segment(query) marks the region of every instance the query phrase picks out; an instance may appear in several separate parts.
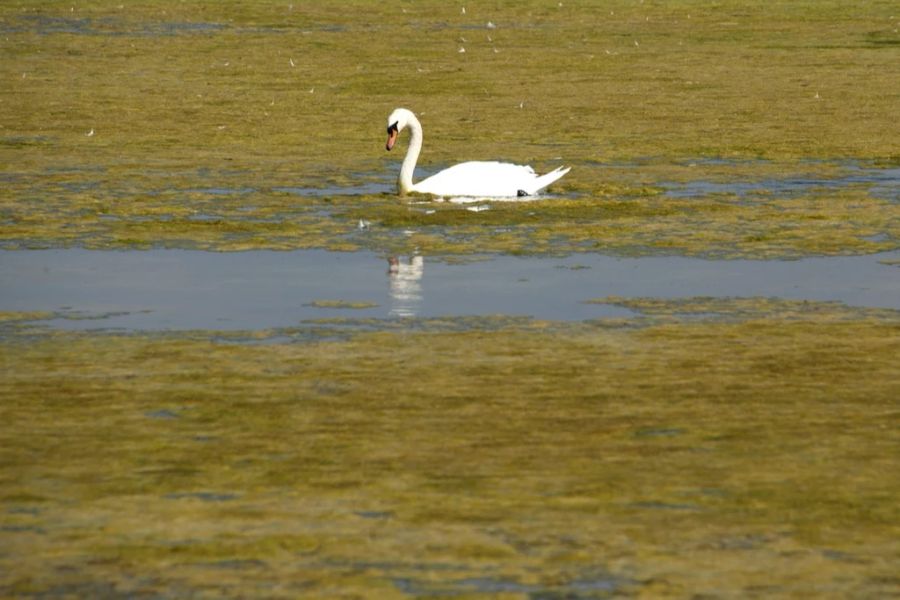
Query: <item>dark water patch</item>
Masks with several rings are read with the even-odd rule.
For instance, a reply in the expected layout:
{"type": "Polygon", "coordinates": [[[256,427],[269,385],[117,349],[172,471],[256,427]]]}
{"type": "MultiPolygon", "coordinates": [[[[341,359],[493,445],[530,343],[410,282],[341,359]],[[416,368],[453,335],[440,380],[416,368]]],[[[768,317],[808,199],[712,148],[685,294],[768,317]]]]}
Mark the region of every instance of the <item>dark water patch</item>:
{"type": "Polygon", "coordinates": [[[661,178],[650,183],[667,196],[674,198],[693,198],[711,195],[729,195],[743,198],[781,196],[794,197],[819,191],[831,191],[854,187],[866,188],[873,197],[895,201],[900,200],[900,168],[890,162],[843,160],[806,160],[785,164],[757,158],[702,157],[671,162],[670,158],[647,156],[624,161],[585,160],[580,163],[584,168],[627,173],[648,171],[661,178]],[[713,175],[702,178],[673,181],[657,174],[668,167],[676,167],[677,172],[684,175],[685,169],[713,175]]]}
{"type": "Polygon", "coordinates": [[[222,221],[226,218],[221,215],[198,213],[186,217],[187,221],[198,222],[203,222],[212,223],[222,221]]]}
{"type": "Polygon", "coordinates": [[[215,33],[228,29],[226,25],[209,22],[137,22],[114,17],[93,18],[89,17],[64,17],[39,14],[35,15],[23,15],[14,20],[0,24],[0,33],[32,33],[40,35],[52,35],[61,34],[95,36],[117,36],[158,37],[182,35],[215,33]]]}
{"type": "Polygon", "coordinates": [[[61,17],[42,15],[22,15],[18,19],[4,23],[0,27],[0,33],[21,33],[26,32],[44,35],[64,33],[84,35],[96,32],[97,21],[89,18],[61,17]]]}
{"type": "Polygon", "coordinates": [[[869,564],[870,560],[863,559],[853,554],[847,552],[828,549],[826,549],[821,552],[822,556],[831,560],[841,562],[856,564],[869,564]]]}
{"type": "Polygon", "coordinates": [[[7,524],[3,525],[0,525],[0,531],[8,533],[30,533],[45,534],[47,529],[33,525],[18,525],[7,524]]]}
{"type": "Polygon", "coordinates": [[[552,585],[524,583],[515,579],[498,577],[471,577],[437,582],[424,579],[407,577],[395,577],[391,579],[394,586],[405,594],[417,597],[445,597],[466,596],[474,594],[520,594],[532,600],[582,600],[606,598],[619,592],[631,582],[605,573],[604,575],[573,579],[563,583],[552,585]]]}
{"type": "Polygon", "coordinates": [[[756,550],[777,541],[777,536],[757,534],[751,534],[749,535],[723,537],[715,541],[709,545],[718,550],[756,550]]]}
{"type": "Polygon", "coordinates": [[[219,23],[205,22],[160,22],[143,26],[139,31],[141,35],[162,36],[189,34],[199,34],[214,33],[228,29],[228,26],[219,23]]]}
{"type": "MultiPolygon", "coordinates": [[[[679,257],[620,258],[583,254],[565,258],[495,256],[461,264],[416,257],[384,257],[369,253],[335,253],[316,251],[219,253],[181,250],[124,251],[58,250],[0,252],[0,311],[52,313],[55,317],[41,323],[62,329],[268,331],[275,336],[310,336],[309,327],[320,325],[332,335],[341,329],[415,327],[425,319],[431,327],[446,319],[447,327],[484,326],[483,320],[533,319],[568,322],[634,316],[627,302],[608,300],[588,301],[594,298],[766,298],[839,303],[859,308],[900,309],[900,283],[892,266],[900,251],[867,256],[810,258],[796,261],[707,260],[679,257]],[[347,319],[347,307],[353,308],[353,319],[347,319]]],[[[715,312],[708,303],[680,311],[687,315],[715,312]]],[[[268,334],[253,339],[266,344],[268,334]]]]}
{"type": "Polygon", "coordinates": [[[322,566],[330,568],[362,570],[376,570],[396,573],[407,572],[423,573],[428,572],[443,573],[468,571],[470,567],[463,563],[437,562],[407,562],[383,560],[345,560],[334,558],[327,558],[317,562],[314,566],[322,566]]]}
{"type": "Polygon", "coordinates": [[[674,437],[682,435],[685,431],[685,430],[678,428],[647,428],[638,430],[634,433],[634,437],[643,438],[670,437],[674,437]]]}
{"type": "Polygon", "coordinates": [[[885,233],[880,233],[868,236],[862,236],[861,240],[862,239],[869,241],[876,242],[883,242],[892,241],[893,237],[885,233]]]}
{"type": "Polygon", "coordinates": [[[262,560],[248,559],[234,559],[230,560],[224,560],[208,563],[199,563],[195,566],[227,570],[240,570],[263,569],[269,568],[268,564],[262,560]]]}
{"type": "MultiPolygon", "coordinates": [[[[162,600],[170,596],[161,593],[126,590],[121,589],[119,584],[111,582],[92,580],[86,581],[76,581],[65,583],[58,583],[42,586],[39,591],[24,593],[16,587],[0,585],[0,596],[7,598],[30,598],[43,600],[79,598],[77,599],[94,598],[108,600],[133,600],[137,598],[144,600],[162,600]]],[[[72,566],[71,571],[81,570],[72,566]]],[[[58,572],[55,576],[59,578],[58,572]]]]}
{"type": "Polygon", "coordinates": [[[9,514],[23,514],[35,516],[43,512],[38,508],[26,506],[11,506],[6,512],[9,514]]]}
{"type": "Polygon", "coordinates": [[[394,517],[394,513],[390,511],[355,511],[354,514],[364,519],[381,520],[385,520],[390,519],[394,517]]]}
{"type": "Polygon", "coordinates": [[[258,191],[252,188],[239,188],[217,187],[209,187],[205,188],[193,188],[182,191],[190,193],[204,194],[214,196],[225,196],[244,195],[253,193],[258,191]]]}
{"type": "Polygon", "coordinates": [[[145,413],[145,416],[152,419],[171,420],[179,419],[182,417],[178,413],[171,411],[167,409],[161,409],[159,410],[152,411],[145,413]]]}
{"type": "Polygon", "coordinates": [[[875,197],[892,201],[900,201],[900,168],[872,168],[860,166],[845,166],[840,170],[844,173],[835,177],[815,176],[794,176],[782,178],[771,178],[755,181],[721,181],[699,180],[679,183],[665,182],[661,184],[666,195],[673,198],[692,198],[713,195],[732,195],[742,198],[754,196],[781,196],[794,197],[820,190],[833,190],[858,186],[867,187],[870,194],[875,197]]]}
{"type": "Polygon", "coordinates": [[[710,156],[712,157],[705,157],[695,158],[683,161],[676,161],[676,164],[690,167],[701,166],[712,166],[721,167],[755,165],[767,165],[772,163],[766,160],[757,158],[743,159],[710,156]]]}
{"type": "Polygon", "coordinates": [[[15,148],[39,146],[44,146],[54,142],[58,139],[50,136],[38,135],[32,135],[28,136],[22,135],[4,136],[0,137],[0,146],[15,148]]]}
{"type": "Polygon", "coordinates": [[[101,165],[82,165],[80,166],[53,166],[47,167],[44,171],[48,174],[54,175],[65,174],[103,173],[108,172],[108,167],[101,165]]]}
{"type": "Polygon", "coordinates": [[[303,33],[319,32],[330,33],[343,33],[349,31],[349,29],[346,25],[336,24],[322,24],[312,27],[308,26],[304,26],[302,30],[303,33]]]}

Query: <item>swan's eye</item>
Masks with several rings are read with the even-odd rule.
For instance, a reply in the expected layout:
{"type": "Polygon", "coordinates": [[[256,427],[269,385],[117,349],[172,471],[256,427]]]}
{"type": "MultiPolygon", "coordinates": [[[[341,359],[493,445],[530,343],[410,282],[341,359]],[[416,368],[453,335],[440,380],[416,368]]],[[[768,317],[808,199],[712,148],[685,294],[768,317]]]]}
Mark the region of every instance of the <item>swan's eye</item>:
{"type": "Polygon", "coordinates": [[[388,126],[387,131],[388,135],[392,135],[390,134],[395,133],[398,131],[398,123],[391,124],[393,125],[388,126]]]}

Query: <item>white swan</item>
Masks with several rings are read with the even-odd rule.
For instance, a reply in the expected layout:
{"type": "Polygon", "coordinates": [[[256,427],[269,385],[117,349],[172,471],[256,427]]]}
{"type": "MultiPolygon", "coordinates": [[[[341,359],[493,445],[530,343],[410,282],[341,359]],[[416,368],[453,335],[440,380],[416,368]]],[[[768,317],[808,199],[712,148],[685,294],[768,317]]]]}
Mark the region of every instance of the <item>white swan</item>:
{"type": "Polygon", "coordinates": [[[472,161],[455,165],[417,183],[413,183],[412,176],[422,147],[423,135],[422,126],[414,113],[407,109],[399,108],[392,112],[388,120],[386,150],[391,151],[401,131],[407,127],[411,130],[410,144],[399,173],[398,188],[400,196],[412,192],[442,196],[502,198],[533,195],[568,173],[570,169],[561,167],[539,177],[530,166],[522,166],[508,163],[472,161]]]}

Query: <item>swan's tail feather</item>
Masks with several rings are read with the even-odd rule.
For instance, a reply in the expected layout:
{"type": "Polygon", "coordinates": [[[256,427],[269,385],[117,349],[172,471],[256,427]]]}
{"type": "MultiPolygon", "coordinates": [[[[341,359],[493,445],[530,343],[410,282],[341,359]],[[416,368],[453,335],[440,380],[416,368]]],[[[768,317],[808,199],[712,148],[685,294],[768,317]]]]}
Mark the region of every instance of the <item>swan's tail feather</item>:
{"type": "Polygon", "coordinates": [[[536,178],[526,191],[530,195],[534,195],[554,182],[560,179],[570,171],[571,167],[558,167],[552,171],[536,178]]]}

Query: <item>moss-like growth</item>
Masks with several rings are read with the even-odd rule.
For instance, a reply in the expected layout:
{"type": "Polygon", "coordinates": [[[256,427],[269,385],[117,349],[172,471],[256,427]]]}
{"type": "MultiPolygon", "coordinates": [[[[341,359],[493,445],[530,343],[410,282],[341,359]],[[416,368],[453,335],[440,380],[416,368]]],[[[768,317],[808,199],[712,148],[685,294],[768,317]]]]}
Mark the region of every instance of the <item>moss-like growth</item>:
{"type": "Polygon", "coordinates": [[[690,593],[745,595],[764,587],[772,594],[880,596],[897,585],[890,558],[897,550],[898,443],[887,423],[896,418],[900,319],[895,311],[858,311],[831,304],[697,298],[673,302],[637,300],[626,303],[649,317],[583,324],[498,321],[454,328],[441,321],[329,337],[274,330],[263,346],[204,332],[146,335],[8,331],[0,344],[4,374],[0,410],[3,470],[0,497],[5,557],[0,557],[0,590],[6,595],[77,594],[159,594],[278,597],[393,596],[399,593],[491,593],[494,585],[546,594],[573,594],[590,580],[611,594],[684,595],[690,593]]]}
{"type": "Polygon", "coordinates": [[[890,2],[869,2],[864,10],[835,2],[798,9],[790,2],[652,5],[623,1],[603,5],[531,2],[468,8],[426,2],[413,5],[296,6],[254,2],[233,5],[145,2],[138,6],[99,1],[86,3],[22,2],[0,6],[0,75],[4,80],[0,118],[0,248],[35,248],[76,245],[93,248],[179,247],[224,250],[317,248],[457,254],[476,252],[547,253],[601,251],[629,254],[666,253],[763,258],[872,252],[897,247],[896,182],[889,187],[853,176],[862,165],[876,178],[896,172],[900,152],[894,132],[897,105],[894,8],[890,2]],[[425,170],[475,158],[531,163],[541,171],[564,162],[574,168],[552,191],[562,198],[525,204],[497,205],[476,214],[457,207],[407,205],[392,193],[400,158],[383,151],[384,117],[398,104],[418,110],[426,126],[425,170]],[[700,193],[696,198],[674,198],[665,193],[669,184],[698,181],[759,186],[758,195],[700,193]],[[773,186],[814,176],[825,188],[773,186]]]}

